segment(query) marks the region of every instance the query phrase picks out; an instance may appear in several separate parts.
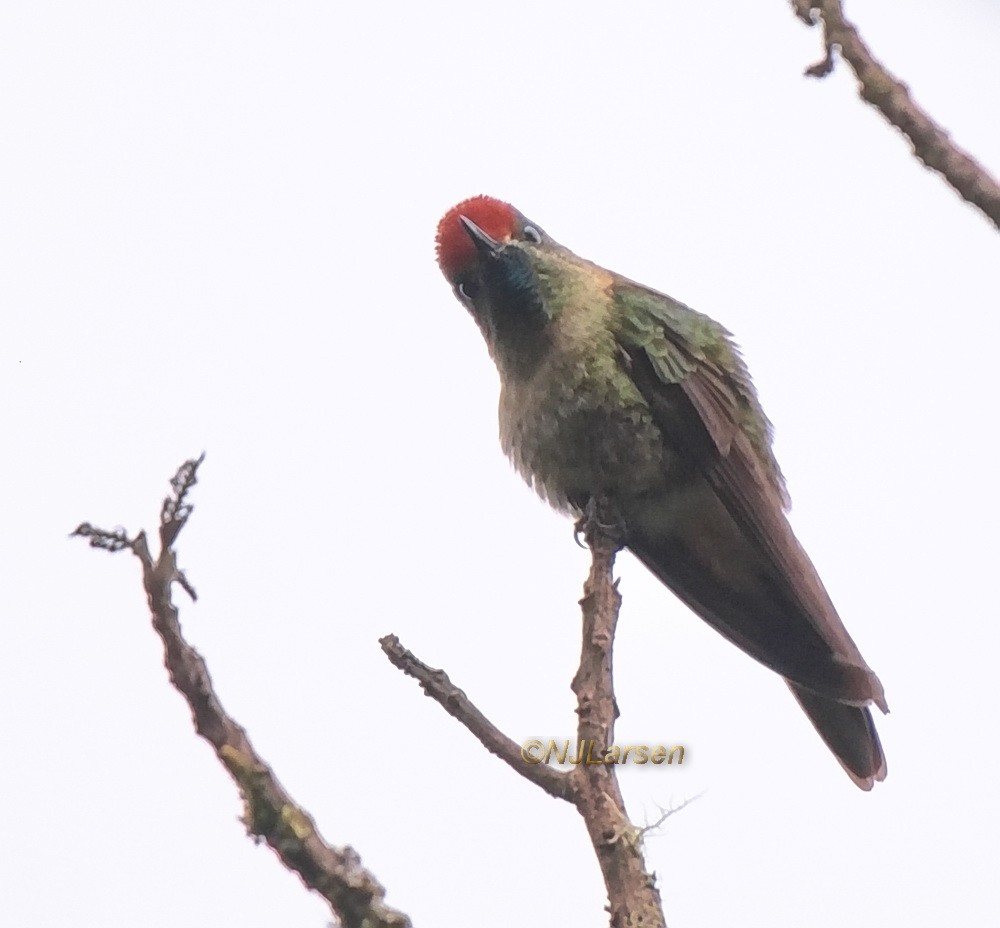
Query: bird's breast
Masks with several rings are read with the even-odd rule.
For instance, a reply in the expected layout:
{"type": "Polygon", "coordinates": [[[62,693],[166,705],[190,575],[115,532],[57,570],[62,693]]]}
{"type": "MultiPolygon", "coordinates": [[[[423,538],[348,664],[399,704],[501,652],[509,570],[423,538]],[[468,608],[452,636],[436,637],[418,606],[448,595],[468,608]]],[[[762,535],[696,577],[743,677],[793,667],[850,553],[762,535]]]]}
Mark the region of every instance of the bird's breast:
{"type": "Polygon", "coordinates": [[[500,439],[504,451],[528,483],[556,508],[575,512],[589,497],[605,494],[623,501],[663,489],[676,462],[653,421],[649,408],[627,375],[614,364],[602,365],[590,359],[575,364],[568,359],[542,366],[530,379],[504,379],[500,399],[500,439]]]}

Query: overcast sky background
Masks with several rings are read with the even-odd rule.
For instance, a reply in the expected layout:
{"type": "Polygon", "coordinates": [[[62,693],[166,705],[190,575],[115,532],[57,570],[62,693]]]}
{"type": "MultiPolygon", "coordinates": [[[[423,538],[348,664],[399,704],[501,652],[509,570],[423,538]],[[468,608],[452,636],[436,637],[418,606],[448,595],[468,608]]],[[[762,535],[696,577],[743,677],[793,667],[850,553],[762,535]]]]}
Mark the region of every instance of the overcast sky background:
{"type": "MultiPolygon", "coordinates": [[[[847,780],[780,681],[697,620],[630,558],[619,559],[624,604],[617,641],[618,741],[686,745],[684,768],[627,768],[620,775],[634,821],[706,791],[646,844],[671,928],[986,924],[996,913],[998,647],[996,440],[999,236],[989,223],[911,157],[907,143],[859,99],[846,66],[821,83],[800,76],[820,55],[820,35],[796,21],[786,2],[293,4],[178,0],[169,4],[4,2],[0,22],[0,257],[2,433],[0,739],[2,921],[11,925],[322,927],[330,913],[241,829],[237,793],[166,679],[133,557],[94,552],[65,536],[79,521],[153,529],[168,479],[184,459],[208,451],[178,556],[201,597],[193,606],[177,590],[185,632],[206,658],[222,700],[332,844],[351,844],[417,926],[606,925],[602,878],[577,813],[514,775],[384,659],[376,639],[389,632],[450,677],[511,737],[570,736],[576,728],[569,682],[579,655],[578,597],[588,564],[566,520],[545,509],[510,470],[496,443],[497,377],[478,333],[433,263],[434,226],[450,205],[480,191],[509,200],[572,250],[712,314],[738,335],[777,433],[776,449],[796,504],[791,518],[864,655],[883,680],[893,714],[877,720],[889,763],[889,779],[866,796],[847,780]]],[[[875,50],[963,146],[1000,173],[1000,8],[989,0],[895,3],[853,0],[847,9],[875,50]]]]}

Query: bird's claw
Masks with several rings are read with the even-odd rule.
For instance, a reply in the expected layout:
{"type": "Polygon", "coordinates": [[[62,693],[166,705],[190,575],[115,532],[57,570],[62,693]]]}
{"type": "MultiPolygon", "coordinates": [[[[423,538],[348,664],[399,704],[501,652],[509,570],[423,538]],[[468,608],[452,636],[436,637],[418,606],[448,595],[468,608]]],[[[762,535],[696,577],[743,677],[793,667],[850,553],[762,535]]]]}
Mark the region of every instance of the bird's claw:
{"type": "Polygon", "coordinates": [[[611,542],[617,547],[624,546],[626,535],[626,526],[618,508],[608,497],[590,497],[585,505],[583,513],[574,526],[574,540],[581,547],[592,547],[598,537],[611,542]],[[580,542],[583,535],[584,543],[580,542]]]}

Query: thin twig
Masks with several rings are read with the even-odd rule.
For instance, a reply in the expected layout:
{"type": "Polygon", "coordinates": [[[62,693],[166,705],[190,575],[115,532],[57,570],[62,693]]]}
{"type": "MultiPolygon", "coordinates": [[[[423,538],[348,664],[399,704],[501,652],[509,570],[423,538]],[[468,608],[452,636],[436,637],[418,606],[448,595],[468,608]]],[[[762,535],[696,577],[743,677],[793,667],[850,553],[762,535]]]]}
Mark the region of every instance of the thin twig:
{"type": "Polygon", "coordinates": [[[825,58],[805,71],[808,76],[823,77],[833,70],[834,49],[839,48],[842,56],[850,65],[859,81],[859,94],[910,140],[916,157],[929,168],[940,173],[962,198],[979,208],[1000,230],[1000,184],[970,155],[952,142],[947,132],[914,101],[907,86],[887,70],[874,56],[854,25],[845,17],[841,0],[791,0],[796,15],[808,25],[822,24],[825,58]]]}
{"type": "Polygon", "coordinates": [[[461,722],[480,742],[487,750],[501,759],[519,774],[556,798],[572,801],[569,775],[545,763],[528,763],[522,753],[522,746],[496,728],[470,700],[463,691],[453,684],[443,670],[431,668],[403,646],[395,635],[388,635],[378,640],[392,664],[419,682],[426,695],[434,699],[450,714],[461,722]]]}
{"type": "Polygon", "coordinates": [[[160,526],[161,552],[154,562],[144,531],[133,540],[121,528],[110,533],[83,522],[73,534],[88,538],[90,545],[114,552],[128,547],[140,560],[154,628],[164,644],[165,664],[172,683],[189,704],[197,733],[210,743],[239,788],[244,801],[244,822],[251,837],[266,841],[288,869],[298,874],[305,885],[325,898],[342,928],[410,928],[408,917],[384,904],[385,889],[363,865],[352,847],[337,848],[327,844],[319,834],[311,816],[290,797],[252,745],[245,731],[226,713],[214,691],[204,658],[182,637],[178,611],[171,598],[171,583],[178,582],[193,598],[194,591],[177,567],[172,546],[193,510],[185,496],[194,485],[201,458],[185,462],[171,482],[173,493],[163,501],[160,526]]]}
{"type": "Polygon", "coordinates": [[[704,793],[702,792],[686,799],[678,805],[667,809],[660,807],[661,815],[657,820],[643,827],[640,832],[641,838],[645,838],[666,822],[666,820],[681,811],[693,802],[700,798],[704,793]]]}

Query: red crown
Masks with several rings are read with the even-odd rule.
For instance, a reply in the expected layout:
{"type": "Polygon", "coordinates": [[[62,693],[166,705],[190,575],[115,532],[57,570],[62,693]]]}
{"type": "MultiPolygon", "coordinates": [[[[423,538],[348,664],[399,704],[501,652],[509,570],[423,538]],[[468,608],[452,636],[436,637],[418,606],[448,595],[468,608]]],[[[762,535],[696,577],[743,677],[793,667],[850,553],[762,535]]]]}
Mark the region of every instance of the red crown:
{"type": "Polygon", "coordinates": [[[448,280],[456,280],[475,260],[477,252],[468,232],[459,220],[460,215],[468,218],[489,235],[498,240],[508,239],[514,234],[518,217],[517,212],[510,204],[485,195],[480,195],[465,200],[450,209],[439,222],[436,237],[436,249],[438,263],[448,280]]]}

